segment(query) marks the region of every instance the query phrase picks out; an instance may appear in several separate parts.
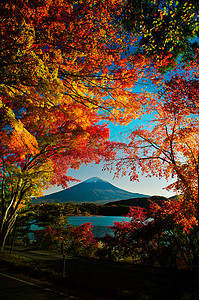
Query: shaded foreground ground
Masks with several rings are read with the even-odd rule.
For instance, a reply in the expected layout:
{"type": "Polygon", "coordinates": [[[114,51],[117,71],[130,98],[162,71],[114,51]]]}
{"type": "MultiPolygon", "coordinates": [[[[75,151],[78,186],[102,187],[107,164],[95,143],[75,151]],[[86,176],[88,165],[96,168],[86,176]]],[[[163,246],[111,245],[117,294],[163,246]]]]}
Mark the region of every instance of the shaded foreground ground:
{"type": "Polygon", "coordinates": [[[66,257],[65,268],[65,275],[63,278],[63,256],[58,253],[35,249],[19,249],[15,248],[14,253],[20,255],[16,260],[16,256],[11,259],[10,255],[3,253],[0,254],[0,272],[5,272],[19,276],[25,276],[38,281],[40,285],[49,285],[58,291],[66,292],[80,299],[91,299],[95,300],[100,299],[129,299],[142,300],[146,299],[169,300],[173,299],[178,300],[199,300],[199,277],[198,273],[192,272],[185,270],[169,270],[157,268],[153,268],[123,263],[105,262],[97,260],[84,258],[66,257]]]}
{"type": "Polygon", "coordinates": [[[39,285],[29,280],[28,281],[21,278],[17,278],[16,276],[12,276],[8,274],[0,273],[0,299],[13,300],[20,300],[24,299],[33,300],[37,299],[40,300],[66,300],[66,299],[70,300],[71,298],[74,300],[78,300],[80,299],[76,297],[66,293],[60,292],[55,289],[50,288],[48,284],[39,285]]]}

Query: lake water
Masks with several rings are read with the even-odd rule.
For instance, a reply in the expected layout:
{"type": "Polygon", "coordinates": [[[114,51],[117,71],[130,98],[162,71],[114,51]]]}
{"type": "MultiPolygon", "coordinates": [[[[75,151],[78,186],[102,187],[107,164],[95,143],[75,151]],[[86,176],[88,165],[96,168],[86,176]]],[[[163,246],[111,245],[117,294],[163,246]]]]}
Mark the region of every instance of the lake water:
{"type": "Polygon", "coordinates": [[[113,231],[107,226],[111,226],[114,225],[114,222],[119,221],[127,221],[131,220],[127,217],[119,216],[70,216],[68,219],[69,224],[70,224],[73,226],[78,226],[84,223],[88,223],[86,222],[92,223],[93,228],[92,229],[94,236],[102,237],[103,236],[107,233],[109,234],[113,234],[113,231]]]}
{"type": "MultiPolygon", "coordinates": [[[[88,223],[86,222],[92,223],[93,229],[92,227],[92,232],[95,237],[101,237],[105,236],[106,233],[112,235],[113,235],[113,231],[108,227],[114,225],[114,222],[118,221],[122,222],[123,221],[127,221],[131,220],[127,217],[119,216],[71,216],[69,217],[68,218],[68,222],[73,226],[78,226],[84,223],[88,223]]],[[[42,229],[44,227],[40,227],[36,225],[32,224],[30,228],[30,230],[42,229]]]]}

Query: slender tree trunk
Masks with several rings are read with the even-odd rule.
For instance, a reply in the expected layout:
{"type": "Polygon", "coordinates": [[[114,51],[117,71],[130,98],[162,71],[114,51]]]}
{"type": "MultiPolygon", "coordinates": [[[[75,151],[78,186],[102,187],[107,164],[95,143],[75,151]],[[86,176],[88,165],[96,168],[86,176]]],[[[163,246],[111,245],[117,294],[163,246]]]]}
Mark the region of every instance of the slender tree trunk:
{"type": "Polygon", "coordinates": [[[13,233],[11,241],[10,250],[10,254],[12,254],[13,247],[16,234],[17,224],[16,220],[15,223],[13,227],[13,233]]]}
{"type": "Polygon", "coordinates": [[[9,230],[7,226],[6,225],[5,223],[0,233],[0,250],[3,251],[5,246],[6,240],[9,233],[9,230]]]}
{"type": "Polygon", "coordinates": [[[5,221],[1,228],[0,235],[0,251],[3,251],[5,247],[6,240],[15,223],[17,215],[14,215],[13,218],[11,218],[9,222],[5,221]]]}

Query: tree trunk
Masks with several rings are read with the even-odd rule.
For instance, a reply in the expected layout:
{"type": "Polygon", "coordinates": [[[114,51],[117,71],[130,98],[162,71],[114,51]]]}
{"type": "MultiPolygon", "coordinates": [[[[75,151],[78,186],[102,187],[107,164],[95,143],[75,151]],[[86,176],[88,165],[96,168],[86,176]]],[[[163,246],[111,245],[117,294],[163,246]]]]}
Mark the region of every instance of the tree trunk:
{"type": "Polygon", "coordinates": [[[11,222],[4,222],[4,224],[0,227],[2,227],[0,233],[0,251],[3,251],[5,247],[6,240],[9,234],[15,223],[17,215],[16,217],[16,215],[9,221],[11,222]]]}
{"type": "Polygon", "coordinates": [[[5,246],[6,240],[9,233],[9,230],[7,226],[5,226],[5,223],[0,233],[0,250],[3,251],[5,246]]]}

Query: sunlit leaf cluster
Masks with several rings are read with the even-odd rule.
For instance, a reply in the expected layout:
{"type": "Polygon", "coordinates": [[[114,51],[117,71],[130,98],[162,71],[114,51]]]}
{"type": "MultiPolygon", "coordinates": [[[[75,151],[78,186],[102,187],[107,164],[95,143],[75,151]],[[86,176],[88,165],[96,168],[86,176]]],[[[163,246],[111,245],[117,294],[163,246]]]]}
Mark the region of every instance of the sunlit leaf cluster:
{"type": "Polygon", "coordinates": [[[154,61],[158,63],[167,58],[167,65],[159,66],[160,70],[163,72],[174,67],[177,59],[186,62],[194,59],[196,51],[198,47],[198,34],[199,30],[198,13],[198,2],[194,0],[187,1],[167,0],[155,1],[151,0],[133,1],[129,0],[124,8],[122,22],[125,28],[129,31],[139,36],[139,51],[143,53],[147,56],[153,56],[154,61]]]}

